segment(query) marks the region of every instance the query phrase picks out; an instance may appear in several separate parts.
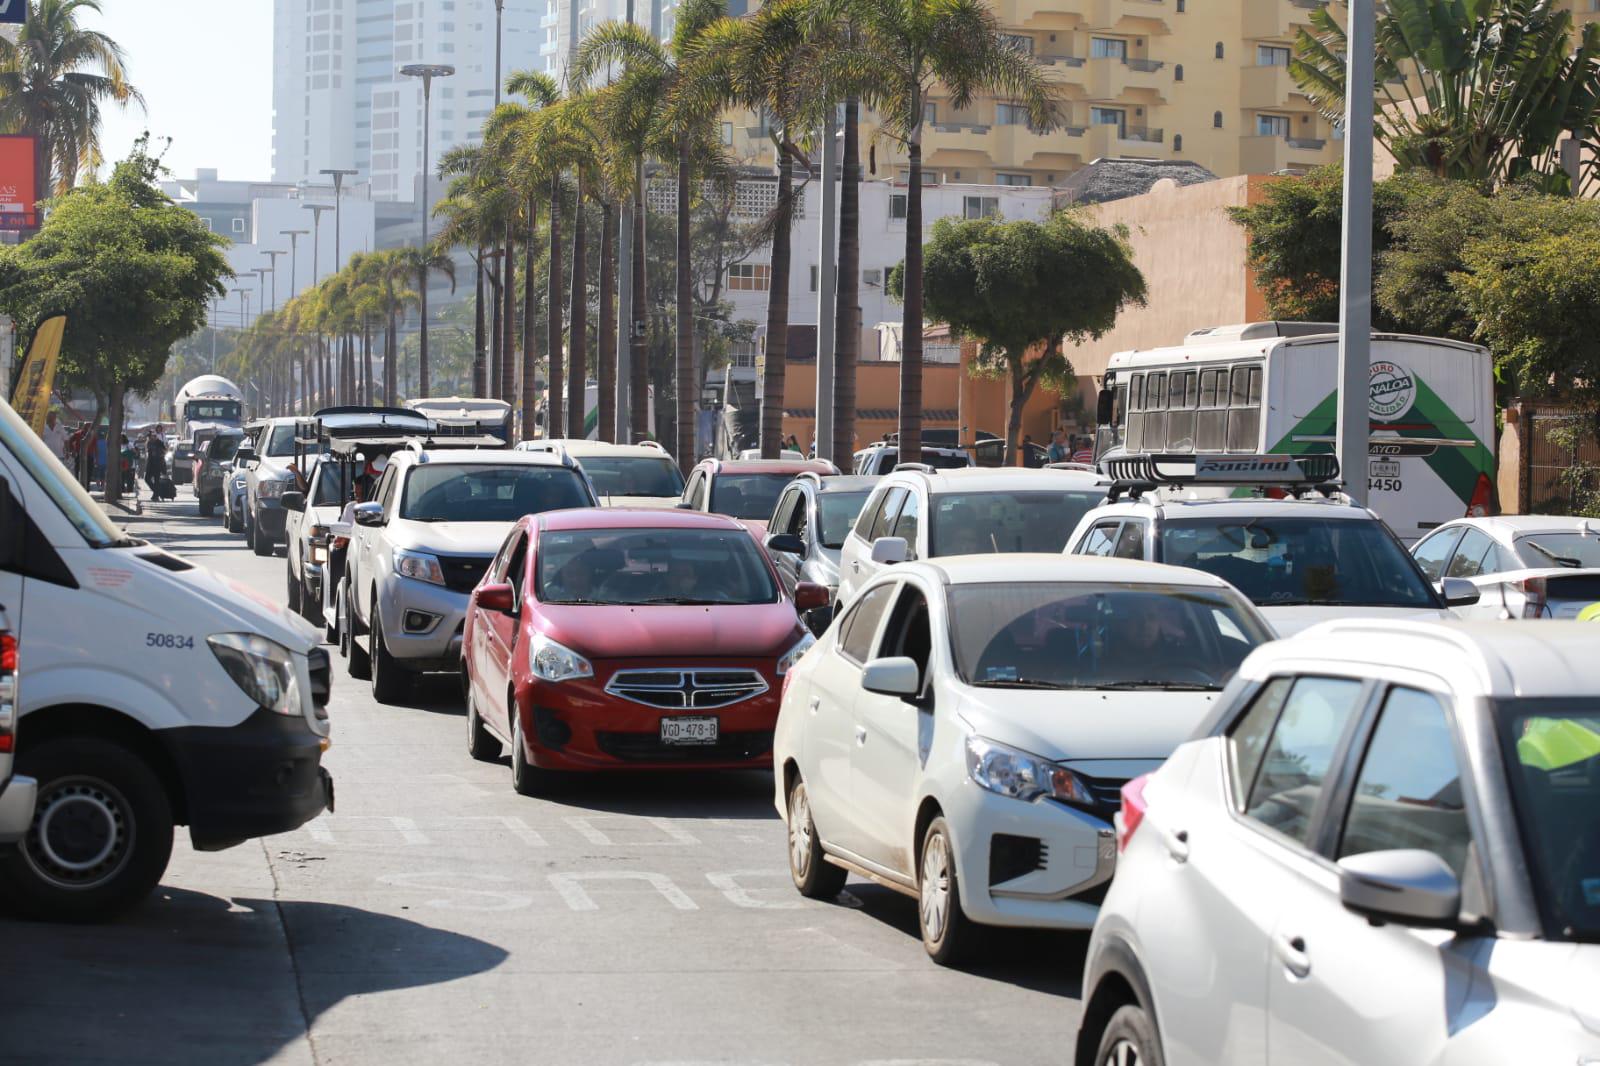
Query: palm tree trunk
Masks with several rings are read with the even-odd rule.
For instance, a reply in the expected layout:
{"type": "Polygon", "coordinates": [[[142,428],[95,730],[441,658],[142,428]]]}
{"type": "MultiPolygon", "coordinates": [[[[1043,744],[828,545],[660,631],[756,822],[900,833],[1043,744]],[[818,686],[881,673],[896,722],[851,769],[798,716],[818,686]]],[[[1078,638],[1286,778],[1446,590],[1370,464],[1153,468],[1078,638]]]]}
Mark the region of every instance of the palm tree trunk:
{"type": "Polygon", "coordinates": [[[833,460],[847,470],[856,447],[857,368],[859,360],[861,329],[861,310],[859,304],[860,211],[859,198],[861,171],[859,144],[859,102],[853,98],[845,101],[841,182],[838,205],[839,230],[836,281],[834,416],[833,460]]]}
{"type": "MultiPolygon", "coordinates": [[[[502,312],[502,376],[506,402],[514,404],[516,395],[517,367],[516,351],[517,303],[515,291],[515,259],[516,245],[514,229],[515,217],[507,220],[505,254],[502,261],[502,281],[503,289],[502,312]]],[[[525,413],[524,439],[531,438],[533,431],[532,424],[526,421],[525,413]]],[[[524,322],[524,331],[529,325],[524,322]]]]}
{"type": "Polygon", "coordinates": [[[599,290],[599,350],[597,356],[597,438],[604,442],[613,442],[615,434],[616,346],[617,311],[615,306],[617,217],[615,205],[607,201],[600,206],[602,215],[599,290]]]}
{"type": "Polygon", "coordinates": [[[694,405],[699,391],[695,376],[692,293],[690,272],[692,239],[690,205],[690,181],[692,176],[691,147],[687,137],[681,137],[678,146],[676,213],[676,370],[675,374],[676,408],[676,454],[680,468],[686,477],[696,464],[694,405]]]}
{"type": "Polygon", "coordinates": [[[503,314],[501,286],[501,280],[497,272],[499,268],[498,257],[486,268],[486,278],[490,288],[489,342],[491,353],[491,384],[495,398],[501,399],[514,406],[514,397],[507,392],[505,387],[503,366],[501,318],[503,314]]]}
{"type": "Polygon", "coordinates": [[[560,266],[562,260],[561,227],[561,183],[559,174],[551,180],[549,224],[547,311],[548,328],[547,332],[548,380],[546,408],[545,435],[552,438],[561,435],[565,429],[564,410],[564,385],[562,351],[562,333],[563,281],[560,266]]]}
{"type": "Polygon", "coordinates": [[[913,136],[908,147],[908,177],[904,283],[904,308],[901,344],[899,432],[899,453],[904,461],[919,461],[921,455],[923,319],[922,177],[920,133],[913,136]]]}
{"type": "MultiPolygon", "coordinates": [[[[104,489],[104,497],[107,502],[115,502],[121,498],[123,486],[121,474],[121,451],[120,442],[125,412],[125,385],[116,382],[111,388],[106,441],[106,455],[104,489]]],[[[93,438],[91,434],[89,446],[93,447],[93,438]]]]}
{"type": "Polygon", "coordinates": [[[577,173],[571,263],[569,326],[568,391],[567,417],[569,438],[586,439],[587,329],[587,284],[586,244],[583,211],[583,183],[581,169],[577,173]]]}
{"type": "Polygon", "coordinates": [[[474,354],[472,381],[472,394],[477,397],[490,397],[488,375],[487,354],[485,350],[485,283],[482,257],[484,249],[480,243],[474,260],[475,268],[475,299],[474,354]]]}
{"type": "MultiPolygon", "coordinates": [[[[785,137],[779,147],[777,197],[774,224],[768,305],[765,363],[760,428],[760,446],[762,459],[778,459],[782,449],[789,304],[789,281],[791,269],[793,191],[791,184],[792,165],[789,142],[785,137]]],[[[824,175],[824,180],[831,180],[831,175],[824,175]]],[[[680,413],[684,407],[680,398],[680,413]]]]}
{"type": "Polygon", "coordinates": [[[526,438],[533,440],[538,400],[537,339],[536,321],[537,305],[536,251],[537,245],[537,199],[530,189],[527,205],[527,229],[524,245],[523,293],[523,390],[522,399],[526,438]]]}
{"type": "MultiPolygon", "coordinates": [[[[418,397],[427,398],[430,394],[429,338],[428,331],[428,280],[431,272],[424,258],[424,264],[419,273],[419,362],[418,397]]],[[[421,249],[423,256],[429,255],[428,249],[421,249]]]]}
{"type": "Polygon", "coordinates": [[[308,415],[312,412],[312,407],[310,361],[308,354],[302,345],[300,360],[300,385],[302,413],[308,415]]]}
{"type": "Polygon", "coordinates": [[[630,422],[636,441],[655,436],[649,432],[650,392],[650,376],[648,338],[648,298],[646,290],[646,201],[642,178],[636,182],[634,220],[632,306],[630,371],[632,379],[630,390],[630,422]]]}
{"type": "MultiPolygon", "coordinates": [[[[385,343],[385,376],[386,386],[398,365],[398,302],[390,302],[388,310],[385,343]]],[[[386,394],[386,403],[393,405],[393,392],[386,394]]]]}
{"type": "MultiPolygon", "coordinates": [[[[372,378],[374,369],[372,355],[372,327],[370,319],[365,319],[363,323],[363,391],[364,403],[370,406],[373,402],[372,378]]],[[[393,371],[392,363],[385,362],[385,403],[393,403],[394,391],[389,384],[389,378],[393,371]]]]}

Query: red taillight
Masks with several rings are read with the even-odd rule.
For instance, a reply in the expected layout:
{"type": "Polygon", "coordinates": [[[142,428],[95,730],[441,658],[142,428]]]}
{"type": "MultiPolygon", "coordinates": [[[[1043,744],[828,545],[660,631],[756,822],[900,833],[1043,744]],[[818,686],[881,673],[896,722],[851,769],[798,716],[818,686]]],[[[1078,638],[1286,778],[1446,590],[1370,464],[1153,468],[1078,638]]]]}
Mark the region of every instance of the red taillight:
{"type": "Polygon", "coordinates": [[[1133,779],[1123,785],[1120,791],[1121,799],[1120,819],[1117,828],[1117,842],[1119,852],[1125,850],[1132,836],[1141,823],[1147,808],[1144,792],[1150,776],[1146,774],[1133,779]]]}
{"type": "Polygon", "coordinates": [[[1547,603],[1547,586],[1545,577],[1529,577],[1520,580],[1517,584],[1524,597],[1522,618],[1542,618],[1545,614],[1547,603]]]}
{"type": "Polygon", "coordinates": [[[1489,477],[1486,473],[1479,473],[1466,513],[1466,517],[1486,517],[1490,515],[1492,506],[1492,491],[1493,487],[1489,477]]]}
{"type": "Polygon", "coordinates": [[[16,671],[17,655],[17,640],[11,633],[0,633],[0,671],[11,672],[16,671]]]}
{"type": "Polygon", "coordinates": [[[1290,494],[1286,489],[1279,487],[1268,487],[1263,490],[1263,496],[1268,499],[1281,500],[1291,498],[1290,494]]]}

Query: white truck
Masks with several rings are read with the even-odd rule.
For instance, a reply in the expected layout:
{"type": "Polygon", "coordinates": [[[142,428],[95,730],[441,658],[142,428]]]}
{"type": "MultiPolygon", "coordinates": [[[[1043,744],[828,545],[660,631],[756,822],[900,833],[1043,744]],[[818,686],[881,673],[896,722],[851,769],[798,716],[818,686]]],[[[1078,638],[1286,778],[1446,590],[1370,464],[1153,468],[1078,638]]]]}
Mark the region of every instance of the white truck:
{"type": "Polygon", "coordinates": [[[178,392],[175,399],[175,413],[178,440],[190,440],[193,436],[193,425],[197,423],[213,423],[234,428],[242,427],[244,412],[244,394],[237,385],[228,379],[217,375],[202,375],[187,382],[178,392]]]}

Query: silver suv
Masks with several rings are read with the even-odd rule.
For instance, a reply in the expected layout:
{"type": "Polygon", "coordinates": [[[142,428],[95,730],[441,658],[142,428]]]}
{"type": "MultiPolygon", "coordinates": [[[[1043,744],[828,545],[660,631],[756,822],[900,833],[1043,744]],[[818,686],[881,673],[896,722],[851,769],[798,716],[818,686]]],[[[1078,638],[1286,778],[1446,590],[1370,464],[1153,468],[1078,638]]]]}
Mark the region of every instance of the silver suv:
{"type": "Polygon", "coordinates": [[[405,690],[407,675],[428,671],[457,671],[461,660],[462,625],[469,597],[515,523],[524,515],[552,510],[598,506],[592,488],[579,466],[565,454],[501,451],[426,450],[416,444],[393,454],[374,492],[375,500],[355,506],[351,542],[337,603],[341,652],[347,656],[351,676],[370,679],[375,700],[395,703],[405,690]]]}
{"type": "Polygon", "coordinates": [[[254,461],[248,465],[245,481],[244,533],[253,552],[259,556],[270,556],[285,536],[286,512],[281,505],[283,494],[296,486],[294,473],[290,468],[295,456],[295,417],[280,417],[265,420],[259,424],[253,441],[254,461]]]}

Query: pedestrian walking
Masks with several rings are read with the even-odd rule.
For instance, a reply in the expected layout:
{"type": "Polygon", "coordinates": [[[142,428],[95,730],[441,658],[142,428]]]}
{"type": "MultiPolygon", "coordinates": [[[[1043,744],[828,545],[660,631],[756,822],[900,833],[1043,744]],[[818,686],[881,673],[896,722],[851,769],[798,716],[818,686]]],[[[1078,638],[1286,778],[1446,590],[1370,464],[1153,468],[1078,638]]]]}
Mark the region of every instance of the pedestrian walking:
{"type": "Polygon", "coordinates": [[[136,502],[138,498],[138,490],[137,471],[138,453],[124,433],[119,440],[121,445],[118,458],[118,468],[122,478],[122,484],[123,490],[129,493],[136,502]]]}
{"type": "Polygon", "coordinates": [[[146,460],[145,478],[154,498],[160,498],[159,482],[166,472],[166,449],[164,441],[158,429],[148,433],[145,446],[146,460]]]}
{"type": "Polygon", "coordinates": [[[61,424],[57,412],[52,409],[46,414],[46,424],[42,438],[49,452],[64,463],[67,461],[67,443],[70,436],[65,426],[61,424]]]}

